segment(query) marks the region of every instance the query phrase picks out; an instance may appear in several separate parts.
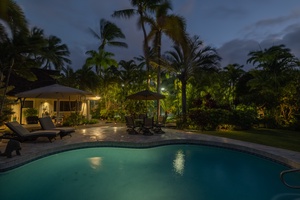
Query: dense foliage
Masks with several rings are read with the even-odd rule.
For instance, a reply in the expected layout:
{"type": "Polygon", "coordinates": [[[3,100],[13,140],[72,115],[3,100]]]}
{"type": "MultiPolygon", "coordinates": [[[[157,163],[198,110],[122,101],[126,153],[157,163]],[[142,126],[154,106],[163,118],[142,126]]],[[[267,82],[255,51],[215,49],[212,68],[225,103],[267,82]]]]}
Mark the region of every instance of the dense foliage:
{"type": "MultiPolygon", "coordinates": [[[[30,30],[25,19],[25,15],[19,6],[12,0],[7,0],[9,12],[1,13],[0,30],[0,75],[2,100],[0,111],[1,121],[9,119],[10,111],[6,96],[10,73],[15,73],[32,80],[34,79],[27,69],[33,67],[42,67],[48,69],[55,69],[61,71],[61,77],[57,80],[62,84],[92,92],[101,98],[92,103],[92,114],[95,119],[118,120],[123,120],[125,115],[147,113],[151,116],[156,116],[162,114],[169,116],[168,120],[176,119],[178,127],[184,128],[188,126],[203,130],[228,129],[248,129],[255,125],[274,128],[300,129],[300,86],[299,59],[292,54],[289,48],[283,45],[278,45],[265,49],[249,52],[247,63],[254,65],[250,71],[243,71],[243,66],[237,63],[233,63],[226,66],[220,66],[220,58],[216,50],[202,42],[199,36],[191,36],[187,33],[184,18],[171,12],[172,8],[171,1],[164,0],[148,1],[131,1],[132,8],[117,11],[113,12],[113,17],[128,18],[136,15],[143,34],[143,54],[129,60],[116,61],[113,53],[107,51],[106,46],[119,47],[128,47],[122,40],[126,39],[121,29],[115,24],[104,19],[100,20],[99,31],[90,29],[91,35],[96,38],[99,45],[97,49],[91,49],[86,52],[86,62],[81,69],[74,70],[70,67],[69,52],[67,46],[61,43],[60,39],[54,36],[45,36],[42,30],[36,27],[30,30]],[[163,94],[167,97],[158,103],[154,101],[141,101],[129,100],[125,97],[146,88],[163,94]],[[161,40],[162,34],[174,41],[168,51],[163,54],[161,45],[165,45],[161,40]]],[[[83,123],[84,119],[74,113],[66,123],[74,124],[83,123]]]]}

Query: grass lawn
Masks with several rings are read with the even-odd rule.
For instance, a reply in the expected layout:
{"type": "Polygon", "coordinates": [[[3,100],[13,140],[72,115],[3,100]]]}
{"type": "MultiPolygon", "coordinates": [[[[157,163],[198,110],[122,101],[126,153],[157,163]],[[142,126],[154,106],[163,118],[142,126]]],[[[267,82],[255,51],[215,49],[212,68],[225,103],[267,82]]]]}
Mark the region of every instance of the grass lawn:
{"type": "Polygon", "coordinates": [[[248,130],[244,131],[204,131],[200,133],[204,134],[223,137],[234,139],[244,141],[271,146],[295,151],[300,152],[300,132],[284,130],[274,129],[257,128],[257,129],[248,130]]]}

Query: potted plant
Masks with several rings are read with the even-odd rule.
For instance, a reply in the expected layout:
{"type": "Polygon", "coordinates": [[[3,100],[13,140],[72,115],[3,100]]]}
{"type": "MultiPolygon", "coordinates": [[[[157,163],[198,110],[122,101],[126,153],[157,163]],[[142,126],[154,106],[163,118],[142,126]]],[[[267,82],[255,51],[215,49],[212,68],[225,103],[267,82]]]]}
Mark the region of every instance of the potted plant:
{"type": "Polygon", "coordinates": [[[38,124],[38,110],[34,108],[29,108],[24,111],[24,116],[25,114],[27,124],[38,124]]]}

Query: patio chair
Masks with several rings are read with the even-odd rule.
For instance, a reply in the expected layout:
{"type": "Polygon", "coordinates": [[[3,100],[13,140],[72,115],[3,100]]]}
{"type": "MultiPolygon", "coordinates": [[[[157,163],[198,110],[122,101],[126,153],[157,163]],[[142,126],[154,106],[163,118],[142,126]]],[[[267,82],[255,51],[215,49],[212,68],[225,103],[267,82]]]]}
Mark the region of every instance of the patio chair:
{"type": "Polygon", "coordinates": [[[125,116],[126,123],[127,129],[128,134],[138,134],[138,132],[134,129],[138,126],[135,126],[134,119],[133,117],[129,116],[125,116]]]}
{"type": "Polygon", "coordinates": [[[144,118],[144,121],[142,129],[143,130],[143,134],[146,135],[152,135],[154,134],[150,131],[154,128],[154,124],[153,117],[149,118],[144,118]]]}
{"type": "Polygon", "coordinates": [[[145,115],[147,114],[139,114],[138,117],[138,119],[143,119],[144,121],[144,118],[148,117],[145,115]]]}
{"type": "Polygon", "coordinates": [[[54,140],[55,138],[59,133],[61,131],[57,130],[42,130],[30,132],[20,124],[19,123],[14,121],[15,122],[6,122],[5,125],[15,134],[6,134],[0,137],[3,139],[12,139],[22,142],[30,140],[35,140],[40,137],[44,137],[48,138],[48,139],[51,143],[53,138],[54,140]]]}
{"type": "Polygon", "coordinates": [[[59,133],[61,140],[64,136],[69,135],[71,138],[71,133],[76,131],[74,127],[56,127],[52,121],[53,120],[49,117],[42,117],[44,118],[39,118],[39,121],[41,126],[43,130],[57,130],[61,131],[59,133]]]}
{"type": "Polygon", "coordinates": [[[162,129],[162,127],[165,127],[167,116],[161,117],[163,116],[159,116],[157,122],[154,127],[153,131],[158,134],[162,134],[165,133],[162,129]]]}

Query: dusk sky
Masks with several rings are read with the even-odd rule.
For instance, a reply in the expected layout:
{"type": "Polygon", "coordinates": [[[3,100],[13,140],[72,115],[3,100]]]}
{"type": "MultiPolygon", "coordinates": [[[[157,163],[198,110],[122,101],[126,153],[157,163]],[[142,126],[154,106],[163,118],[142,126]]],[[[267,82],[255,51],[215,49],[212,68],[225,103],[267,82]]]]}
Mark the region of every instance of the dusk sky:
{"type": "MultiPolygon", "coordinates": [[[[285,44],[287,48],[291,49],[294,55],[300,58],[300,0],[242,0],[173,0],[173,14],[180,15],[186,19],[187,27],[187,32],[191,35],[198,35],[204,43],[217,49],[222,59],[222,68],[229,64],[237,63],[245,66],[245,70],[251,69],[246,64],[247,56],[250,51],[268,48],[273,45],[285,44]]],[[[46,36],[54,35],[60,38],[63,43],[67,44],[71,53],[72,68],[77,69],[81,68],[85,61],[86,57],[85,52],[89,50],[96,50],[99,45],[98,41],[88,31],[89,27],[99,32],[99,21],[103,18],[117,24],[122,30],[127,38],[123,41],[128,44],[129,48],[108,48],[107,51],[113,52],[118,62],[120,59],[129,60],[142,55],[142,44],[143,38],[142,31],[137,28],[137,22],[136,18],[130,19],[131,20],[111,18],[112,11],[130,8],[130,0],[110,0],[108,1],[100,0],[15,0],[23,9],[31,27],[36,26],[43,29],[46,36]]],[[[163,42],[163,50],[169,50],[172,45],[166,38],[163,42]]]]}

